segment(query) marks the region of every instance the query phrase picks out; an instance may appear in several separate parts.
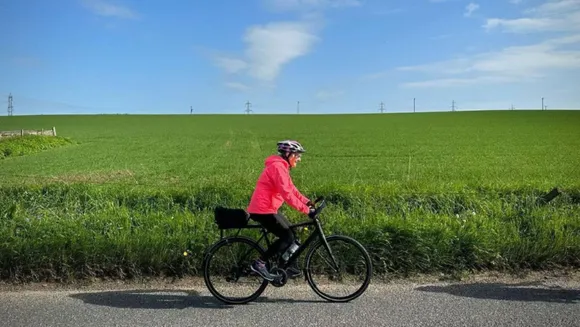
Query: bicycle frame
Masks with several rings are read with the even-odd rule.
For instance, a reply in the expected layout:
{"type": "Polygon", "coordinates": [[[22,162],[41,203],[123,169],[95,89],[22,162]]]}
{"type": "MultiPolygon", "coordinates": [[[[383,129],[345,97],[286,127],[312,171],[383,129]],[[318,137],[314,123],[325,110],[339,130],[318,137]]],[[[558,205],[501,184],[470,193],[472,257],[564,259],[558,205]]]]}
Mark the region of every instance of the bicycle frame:
{"type": "MultiPolygon", "coordinates": [[[[254,272],[247,260],[252,261],[259,258],[256,254],[249,254],[258,249],[262,254],[264,250],[262,239],[264,239],[268,248],[272,247],[273,241],[267,236],[271,233],[259,223],[250,223],[251,215],[246,212],[245,217],[239,210],[231,216],[232,220],[228,221],[222,214],[227,211],[216,212],[215,220],[220,230],[220,239],[206,250],[203,262],[204,280],[211,293],[223,302],[231,304],[247,303],[256,299],[269,284],[276,287],[282,287],[286,285],[289,278],[293,279],[300,274],[289,276],[287,269],[297,261],[300,256],[306,252],[304,261],[305,265],[302,269],[304,273],[304,278],[310,286],[320,297],[333,302],[347,302],[360,296],[368,287],[372,273],[372,260],[362,245],[350,237],[339,235],[326,236],[322,228],[322,222],[318,217],[326,203],[323,199],[321,205],[309,214],[310,220],[292,224],[288,227],[296,234],[297,229],[310,226],[314,228],[287,261],[282,260],[282,253],[278,253],[267,261],[268,271],[275,276],[270,282],[264,279],[258,289],[249,297],[234,299],[227,298],[219,293],[209,279],[211,273],[209,268],[213,255],[222,247],[235,243],[243,244],[251,248],[242,254],[242,262],[232,262],[231,268],[221,268],[227,282],[236,282],[241,277],[255,277],[260,274],[254,272]],[[311,269],[313,254],[320,247],[324,247],[332,259],[323,258],[327,263],[332,260],[334,270],[338,270],[338,266],[329,245],[329,241],[335,240],[349,243],[362,253],[367,267],[367,274],[362,286],[355,292],[346,296],[332,296],[320,290],[314,281],[314,276],[318,274],[318,269],[311,269]],[[243,229],[253,230],[259,229],[259,235],[239,235],[243,229]],[[227,230],[235,232],[224,236],[227,230]],[[316,238],[321,238],[320,243],[316,238]]],[[[326,268],[319,273],[326,273],[326,268]]],[[[320,198],[313,202],[317,204],[320,198]]]]}
{"type": "MultiPolygon", "coordinates": [[[[303,243],[299,245],[299,247],[284,264],[281,268],[285,269],[297,260],[300,256],[317,237],[321,239],[332,260],[333,268],[338,270],[338,266],[335,258],[329,246],[322,228],[321,223],[318,217],[310,221],[307,221],[290,225],[290,229],[295,230],[298,228],[308,226],[315,226],[315,229],[303,243]]],[[[261,229],[261,237],[255,242],[259,244],[262,239],[265,239],[267,247],[270,247],[271,243],[268,237],[269,233],[261,224],[249,224],[240,228],[239,227],[235,236],[238,236],[243,229],[261,229]]],[[[224,230],[220,230],[220,238],[224,239],[224,230]]]]}

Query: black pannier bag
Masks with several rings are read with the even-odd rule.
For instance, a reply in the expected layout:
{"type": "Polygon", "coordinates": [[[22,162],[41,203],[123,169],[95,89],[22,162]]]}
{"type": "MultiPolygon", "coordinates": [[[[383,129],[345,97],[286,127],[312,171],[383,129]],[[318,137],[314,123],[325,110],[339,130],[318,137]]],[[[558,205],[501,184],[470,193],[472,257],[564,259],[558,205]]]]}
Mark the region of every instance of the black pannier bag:
{"type": "Polygon", "coordinates": [[[242,228],[248,225],[249,218],[249,214],[245,210],[241,209],[227,208],[219,206],[215,208],[214,213],[215,222],[219,229],[227,229],[242,228]]]}

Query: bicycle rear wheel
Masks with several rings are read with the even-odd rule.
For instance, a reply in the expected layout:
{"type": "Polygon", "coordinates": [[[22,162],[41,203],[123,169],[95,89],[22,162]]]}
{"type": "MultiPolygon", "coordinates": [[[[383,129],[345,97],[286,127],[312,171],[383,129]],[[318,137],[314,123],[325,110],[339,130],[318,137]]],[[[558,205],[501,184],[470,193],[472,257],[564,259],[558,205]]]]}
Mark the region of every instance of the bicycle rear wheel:
{"type": "Polygon", "coordinates": [[[208,250],[203,264],[204,281],[211,294],[221,301],[228,304],[244,304],[254,300],[264,291],[269,282],[250,269],[252,261],[262,255],[265,251],[258,243],[249,238],[241,236],[225,238],[219,241],[208,250]],[[226,292],[231,292],[233,295],[226,295],[226,292]]]}
{"type": "Polygon", "coordinates": [[[357,298],[365,292],[370,282],[372,274],[372,261],[366,249],[357,241],[349,237],[341,235],[333,235],[326,238],[326,242],[322,239],[312,246],[307,255],[306,260],[306,278],[308,283],[315,293],[322,298],[332,302],[347,302],[357,298]],[[343,295],[331,295],[331,292],[339,291],[344,288],[343,295]],[[333,262],[332,258],[333,256],[339,269],[335,269],[333,262]],[[330,254],[325,244],[327,243],[330,250],[330,254]]]}

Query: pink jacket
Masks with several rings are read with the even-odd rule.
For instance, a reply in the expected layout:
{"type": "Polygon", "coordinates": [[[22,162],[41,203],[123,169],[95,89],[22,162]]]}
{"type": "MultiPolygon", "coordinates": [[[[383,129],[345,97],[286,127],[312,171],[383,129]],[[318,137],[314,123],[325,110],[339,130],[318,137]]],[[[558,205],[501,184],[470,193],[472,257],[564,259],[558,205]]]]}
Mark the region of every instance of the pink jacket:
{"type": "Polygon", "coordinates": [[[248,213],[263,214],[275,214],[285,201],[292,207],[305,214],[309,214],[309,208],[306,204],[310,200],[300,193],[294,185],[290,177],[289,170],[289,163],[279,156],[273,155],[265,159],[265,168],[259,177],[249,205],[247,209],[248,213]]]}

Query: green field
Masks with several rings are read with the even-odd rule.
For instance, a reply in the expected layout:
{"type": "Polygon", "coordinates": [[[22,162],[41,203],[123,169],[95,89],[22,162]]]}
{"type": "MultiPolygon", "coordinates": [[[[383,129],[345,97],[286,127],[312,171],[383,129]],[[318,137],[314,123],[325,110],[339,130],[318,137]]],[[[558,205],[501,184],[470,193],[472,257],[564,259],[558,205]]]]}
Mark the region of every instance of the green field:
{"type": "MultiPolygon", "coordinates": [[[[201,252],[220,236],[212,222],[212,209],[217,205],[245,208],[266,156],[274,153],[276,141],[288,138],[299,139],[308,151],[292,174],[296,186],[308,197],[324,195],[331,201],[323,217],[328,232],[347,234],[360,240],[372,252],[376,273],[402,274],[483,269],[542,269],[560,266],[580,266],[580,111],[477,112],[357,115],[150,116],[125,115],[0,117],[0,130],[56,128],[58,135],[68,138],[74,143],[21,156],[0,158],[0,278],[14,280],[55,280],[96,276],[127,277],[142,275],[174,275],[199,274],[201,252]],[[547,205],[537,204],[537,198],[557,186],[564,192],[547,205]],[[194,256],[182,257],[183,249],[190,249],[194,256]]],[[[307,218],[285,206],[282,211],[295,221],[307,218]]]]}

